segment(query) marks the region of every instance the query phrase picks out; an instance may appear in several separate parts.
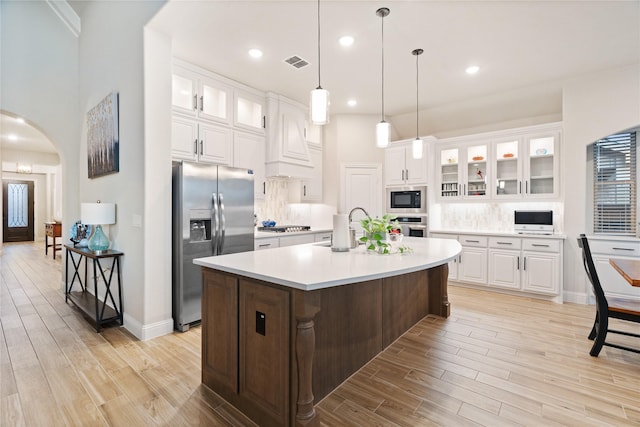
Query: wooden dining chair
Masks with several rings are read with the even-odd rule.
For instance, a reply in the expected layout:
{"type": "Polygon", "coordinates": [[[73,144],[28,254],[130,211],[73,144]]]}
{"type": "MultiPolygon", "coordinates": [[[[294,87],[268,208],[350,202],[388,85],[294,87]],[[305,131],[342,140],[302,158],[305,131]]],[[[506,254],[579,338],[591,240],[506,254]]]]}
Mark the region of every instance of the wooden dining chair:
{"type": "Polygon", "coordinates": [[[640,334],[617,330],[609,329],[609,318],[613,318],[633,322],[640,323],[640,303],[636,301],[616,298],[607,298],[602,288],[592,257],[588,242],[585,235],[582,233],[578,239],[578,245],[582,250],[583,264],[587,275],[591,283],[596,300],[596,314],[594,324],[588,338],[594,341],[593,345],[590,351],[590,356],[597,357],[604,345],[637,353],[640,353],[640,348],[633,348],[617,344],[606,342],[607,333],[612,333],[640,338],[640,334]]]}

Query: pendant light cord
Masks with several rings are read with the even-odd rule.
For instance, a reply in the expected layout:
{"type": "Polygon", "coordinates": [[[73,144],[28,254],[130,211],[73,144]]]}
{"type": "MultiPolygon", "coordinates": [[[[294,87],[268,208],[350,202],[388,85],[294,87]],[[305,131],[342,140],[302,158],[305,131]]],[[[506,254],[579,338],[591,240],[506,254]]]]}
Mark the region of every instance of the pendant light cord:
{"type": "Polygon", "coordinates": [[[418,109],[419,97],[419,75],[418,66],[419,68],[418,62],[419,54],[416,54],[416,107],[416,140],[419,139],[419,119],[418,115],[419,107],[418,109]]]}
{"type": "Polygon", "coordinates": [[[318,26],[317,30],[318,36],[318,89],[321,89],[321,76],[320,71],[321,65],[320,38],[320,0],[318,0],[317,7],[317,20],[318,26]]]}
{"type": "Polygon", "coordinates": [[[381,19],[382,23],[381,28],[382,26],[381,36],[382,34],[381,41],[382,48],[381,50],[382,54],[381,56],[382,68],[381,66],[382,71],[381,76],[382,74],[382,85],[381,83],[382,91],[382,121],[384,122],[385,117],[384,106],[384,14],[381,19]]]}

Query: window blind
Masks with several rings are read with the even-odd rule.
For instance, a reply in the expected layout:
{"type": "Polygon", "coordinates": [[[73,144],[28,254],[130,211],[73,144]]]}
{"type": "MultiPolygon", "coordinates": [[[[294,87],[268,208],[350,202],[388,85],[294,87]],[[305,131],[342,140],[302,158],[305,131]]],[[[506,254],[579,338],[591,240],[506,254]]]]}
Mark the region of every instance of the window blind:
{"type": "Polygon", "coordinates": [[[635,235],[636,231],[636,132],[628,132],[612,135],[597,141],[594,146],[594,233],[629,235],[635,235]]]}

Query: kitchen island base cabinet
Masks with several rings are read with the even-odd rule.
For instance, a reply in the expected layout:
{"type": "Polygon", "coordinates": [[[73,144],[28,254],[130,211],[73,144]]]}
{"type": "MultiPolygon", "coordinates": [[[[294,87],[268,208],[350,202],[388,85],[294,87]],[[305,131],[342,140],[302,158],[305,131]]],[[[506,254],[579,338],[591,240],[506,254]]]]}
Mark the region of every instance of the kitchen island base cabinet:
{"type": "Polygon", "coordinates": [[[313,404],[326,396],[426,315],[431,314],[445,317],[450,314],[446,291],[448,268],[445,264],[433,268],[384,278],[308,291],[275,284],[203,267],[203,292],[202,345],[203,383],[262,426],[319,426],[320,421],[313,404]]]}

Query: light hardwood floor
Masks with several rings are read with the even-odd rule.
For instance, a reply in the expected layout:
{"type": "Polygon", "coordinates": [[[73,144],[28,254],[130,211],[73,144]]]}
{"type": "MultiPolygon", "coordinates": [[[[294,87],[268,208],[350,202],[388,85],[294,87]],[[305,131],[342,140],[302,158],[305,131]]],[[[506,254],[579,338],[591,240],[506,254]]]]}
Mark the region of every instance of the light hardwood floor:
{"type": "MultiPolygon", "coordinates": [[[[587,355],[591,344],[586,337],[593,321],[593,307],[570,304],[561,305],[520,297],[514,297],[451,286],[450,290],[451,312],[450,319],[425,318],[316,406],[324,426],[382,426],[463,425],[600,426],[640,425],[640,355],[605,347],[598,359],[587,355]]],[[[143,342],[139,341],[122,328],[107,328],[99,335],[75,309],[65,303],[60,286],[61,260],[45,257],[42,244],[5,244],[0,263],[0,426],[121,426],[254,425],[200,383],[200,328],[143,342]]]]}

